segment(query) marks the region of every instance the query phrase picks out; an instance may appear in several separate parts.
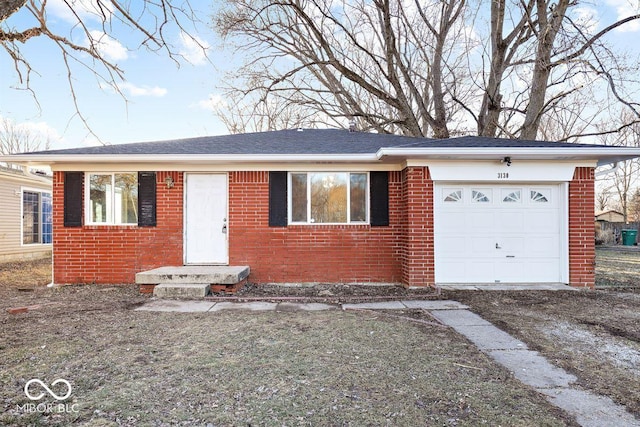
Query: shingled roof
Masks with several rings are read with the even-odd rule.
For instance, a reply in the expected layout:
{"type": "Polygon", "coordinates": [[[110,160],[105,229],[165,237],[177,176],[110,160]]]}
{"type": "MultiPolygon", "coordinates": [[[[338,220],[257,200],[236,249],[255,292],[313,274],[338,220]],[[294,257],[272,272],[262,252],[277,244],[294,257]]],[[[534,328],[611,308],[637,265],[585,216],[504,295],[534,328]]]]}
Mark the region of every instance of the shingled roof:
{"type": "Polygon", "coordinates": [[[64,164],[121,164],[129,163],[139,165],[143,164],[170,165],[182,164],[221,165],[259,163],[388,163],[403,164],[407,159],[420,160],[486,160],[508,158],[522,160],[566,160],[595,162],[600,165],[612,163],[640,156],[640,149],[586,144],[534,141],[468,136],[445,139],[420,138],[386,134],[359,132],[337,129],[296,129],[277,131],[202,137],[151,142],[145,142],[44,151],[7,156],[0,156],[0,160],[32,166],[64,164]]]}
{"type": "Polygon", "coordinates": [[[111,145],[36,152],[25,154],[80,155],[162,155],[171,154],[182,155],[225,154],[281,155],[294,154],[354,154],[375,153],[382,148],[418,147],[427,148],[459,148],[526,147],[530,148],[569,147],[593,147],[595,145],[536,141],[465,136],[457,138],[443,139],[419,138],[385,134],[359,132],[337,129],[301,129],[204,137],[184,139],[111,145]]]}

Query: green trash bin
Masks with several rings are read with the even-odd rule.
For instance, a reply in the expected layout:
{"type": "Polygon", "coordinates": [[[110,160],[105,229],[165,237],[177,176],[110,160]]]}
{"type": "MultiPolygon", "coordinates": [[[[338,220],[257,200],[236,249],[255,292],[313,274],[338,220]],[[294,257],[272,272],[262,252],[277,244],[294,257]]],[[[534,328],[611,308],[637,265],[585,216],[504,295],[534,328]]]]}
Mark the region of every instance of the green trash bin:
{"type": "Polygon", "coordinates": [[[637,230],[633,229],[623,229],[622,231],[621,229],[622,244],[626,246],[632,246],[636,244],[637,230]]]}

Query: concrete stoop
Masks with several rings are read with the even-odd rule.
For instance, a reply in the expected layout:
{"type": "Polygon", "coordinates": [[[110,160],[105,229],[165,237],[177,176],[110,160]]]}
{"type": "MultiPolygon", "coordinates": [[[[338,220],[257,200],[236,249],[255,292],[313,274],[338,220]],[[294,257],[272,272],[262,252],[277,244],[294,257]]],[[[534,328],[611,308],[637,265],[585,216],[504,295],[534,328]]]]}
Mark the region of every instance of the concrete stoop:
{"type": "Polygon", "coordinates": [[[183,298],[187,299],[196,298],[202,298],[209,294],[210,290],[210,284],[174,283],[169,284],[161,284],[154,286],[153,295],[160,298],[183,298]]]}
{"type": "Polygon", "coordinates": [[[141,293],[149,293],[153,292],[154,296],[165,298],[202,298],[206,296],[212,291],[216,293],[233,293],[240,289],[247,279],[250,272],[249,266],[192,266],[162,267],[136,274],[136,282],[140,287],[141,293]]]}

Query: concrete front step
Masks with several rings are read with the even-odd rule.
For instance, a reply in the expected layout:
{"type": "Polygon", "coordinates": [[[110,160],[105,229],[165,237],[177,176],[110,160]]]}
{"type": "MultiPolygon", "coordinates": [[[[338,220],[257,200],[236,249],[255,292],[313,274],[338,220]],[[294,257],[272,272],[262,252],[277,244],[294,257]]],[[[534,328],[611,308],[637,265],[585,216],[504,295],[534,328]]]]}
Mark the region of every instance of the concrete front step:
{"type": "Polygon", "coordinates": [[[249,266],[204,266],[188,265],[190,266],[162,267],[136,274],[136,283],[142,285],[179,284],[204,284],[233,285],[243,281],[249,276],[250,270],[249,266]]]}
{"type": "Polygon", "coordinates": [[[166,283],[164,284],[160,284],[154,287],[153,294],[155,297],[162,298],[202,298],[209,294],[210,284],[176,283],[166,283]]]}

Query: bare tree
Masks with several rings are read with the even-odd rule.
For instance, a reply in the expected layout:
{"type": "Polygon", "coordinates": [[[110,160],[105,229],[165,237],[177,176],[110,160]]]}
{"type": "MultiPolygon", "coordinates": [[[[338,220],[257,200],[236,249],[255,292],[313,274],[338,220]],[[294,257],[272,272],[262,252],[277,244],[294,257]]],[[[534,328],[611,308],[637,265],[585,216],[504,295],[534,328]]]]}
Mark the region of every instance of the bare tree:
{"type": "Polygon", "coordinates": [[[630,199],[629,206],[629,219],[634,222],[640,222],[640,188],[637,188],[630,199]]]}
{"type": "Polygon", "coordinates": [[[200,21],[188,0],[141,0],[137,1],[111,0],[74,1],[68,0],[50,1],[44,0],[10,0],[0,2],[0,44],[12,63],[21,88],[32,91],[37,101],[37,94],[32,90],[31,81],[32,74],[37,72],[32,66],[32,60],[22,46],[36,38],[45,39],[51,42],[51,48],[57,50],[66,69],[69,89],[77,114],[92,134],[91,129],[81,109],[74,84],[74,75],[81,70],[87,70],[95,76],[99,84],[109,86],[124,97],[117,84],[123,80],[124,71],[105,51],[105,46],[119,39],[118,33],[124,31],[138,36],[138,45],[132,48],[144,48],[166,54],[179,64],[183,57],[176,43],[181,37],[187,39],[205,52],[206,48],[195,34],[194,24],[200,21]],[[67,29],[55,31],[61,25],[53,25],[52,11],[53,7],[62,8],[57,12],[66,14],[69,22],[67,29]],[[16,29],[11,17],[20,13],[23,18],[20,22],[31,21],[31,25],[16,29]]]}
{"type": "Polygon", "coordinates": [[[627,83],[637,75],[638,63],[624,61],[624,57],[605,46],[605,35],[640,16],[636,15],[614,22],[595,34],[588,22],[576,18],[579,1],[569,0],[474,1],[362,0],[227,0],[225,10],[214,18],[214,26],[223,38],[247,55],[247,61],[227,88],[228,95],[235,94],[235,111],[246,110],[267,99],[280,98],[292,110],[303,108],[344,126],[347,118],[355,118],[364,130],[441,138],[468,133],[483,135],[535,139],[541,127],[563,110],[564,132],[554,138],[567,140],[586,135],[613,133],[617,128],[594,129],[593,124],[601,111],[575,108],[573,100],[582,99],[587,106],[618,103],[631,112],[631,123],[640,121],[640,110],[627,83]],[[609,99],[597,99],[605,92],[609,99]]]}
{"type": "Polygon", "coordinates": [[[11,154],[38,151],[50,148],[51,142],[50,137],[39,134],[6,118],[0,118],[0,154],[4,155],[11,154]]]}
{"type": "MultiPolygon", "coordinates": [[[[612,187],[615,191],[618,198],[619,205],[624,217],[624,222],[627,223],[630,209],[630,200],[634,188],[638,180],[640,173],[640,163],[639,159],[632,159],[618,163],[611,177],[612,187]]],[[[629,146],[640,146],[640,124],[633,124],[633,125],[622,127],[620,131],[614,134],[608,134],[600,136],[600,142],[606,145],[629,146]]],[[[619,115],[618,120],[614,120],[614,125],[621,126],[620,123],[629,123],[629,112],[624,112],[619,115]]],[[[603,124],[600,126],[607,126],[603,124]]]]}
{"type": "Polygon", "coordinates": [[[604,188],[596,193],[596,211],[600,212],[605,211],[608,207],[611,201],[611,194],[609,188],[604,188]]]}

